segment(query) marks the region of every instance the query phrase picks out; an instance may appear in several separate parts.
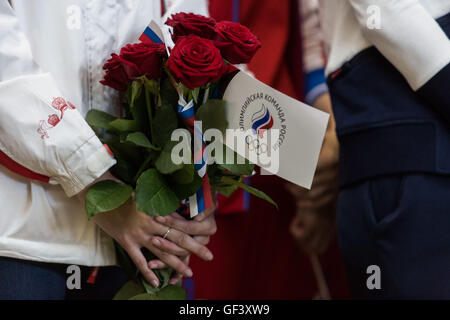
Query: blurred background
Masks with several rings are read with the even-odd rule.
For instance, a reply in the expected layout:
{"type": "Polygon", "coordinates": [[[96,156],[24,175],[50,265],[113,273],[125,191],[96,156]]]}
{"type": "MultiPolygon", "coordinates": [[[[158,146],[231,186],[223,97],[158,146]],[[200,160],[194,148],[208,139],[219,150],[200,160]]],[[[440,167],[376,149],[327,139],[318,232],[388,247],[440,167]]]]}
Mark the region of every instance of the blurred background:
{"type": "MultiPolygon", "coordinates": [[[[185,280],[184,285],[190,298],[201,299],[344,299],[351,298],[346,283],[343,265],[336,238],[335,207],[329,206],[320,212],[303,213],[287,182],[274,176],[262,176],[258,174],[248,179],[248,183],[265,192],[279,204],[278,211],[268,203],[250,196],[240,190],[227,199],[219,198],[217,216],[218,232],[211,240],[209,247],[216,257],[212,262],[203,262],[193,256],[191,264],[195,274],[193,279],[185,280]]],[[[210,0],[209,6],[211,16],[217,20],[231,20],[249,27],[260,39],[263,45],[247,68],[258,79],[296,99],[309,102],[306,95],[319,85],[324,86],[323,68],[325,63],[322,47],[316,0],[210,0]]]]}

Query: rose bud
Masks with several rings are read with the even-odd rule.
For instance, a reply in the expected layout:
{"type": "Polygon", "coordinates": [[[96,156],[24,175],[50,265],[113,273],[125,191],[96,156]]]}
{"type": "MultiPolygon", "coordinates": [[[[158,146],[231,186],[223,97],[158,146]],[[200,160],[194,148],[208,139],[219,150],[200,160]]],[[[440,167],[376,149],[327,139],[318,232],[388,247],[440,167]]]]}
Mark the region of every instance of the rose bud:
{"type": "Polygon", "coordinates": [[[177,13],[168,18],[166,24],[173,27],[172,38],[175,44],[182,37],[190,35],[195,35],[211,40],[215,38],[215,26],[216,22],[214,19],[200,15],[192,13],[177,13]]]}
{"type": "Polygon", "coordinates": [[[125,69],[124,64],[121,58],[117,54],[112,54],[112,57],[104,64],[103,69],[107,71],[104,77],[104,80],[100,81],[101,84],[111,87],[119,91],[126,91],[128,84],[131,80],[128,73],[135,72],[137,73],[138,70],[133,70],[133,67],[129,67],[129,72],[127,73],[125,69]]]}
{"type": "Polygon", "coordinates": [[[166,50],[164,44],[159,44],[147,42],[146,43],[140,42],[142,43],[129,44],[122,48],[120,52],[120,57],[126,61],[130,63],[135,65],[138,70],[137,76],[141,76],[145,75],[150,79],[158,79],[161,75],[162,69],[163,59],[166,55],[166,50]]]}
{"type": "Polygon", "coordinates": [[[233,64],[244,64],[250,62],[256,52],[261,46],[259,39],[246,27],[238,23],[227,21],[223,21],[216,24],[216,32],[217,36],[215,40],[215,44],[220,50],[225,60],[233,64]]]}

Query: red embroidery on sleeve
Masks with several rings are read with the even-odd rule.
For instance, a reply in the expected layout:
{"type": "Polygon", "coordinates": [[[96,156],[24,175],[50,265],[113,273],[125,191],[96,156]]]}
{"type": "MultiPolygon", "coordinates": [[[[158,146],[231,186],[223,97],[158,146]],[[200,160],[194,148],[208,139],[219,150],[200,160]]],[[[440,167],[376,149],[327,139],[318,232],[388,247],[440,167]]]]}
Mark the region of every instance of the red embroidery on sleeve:
{"type": "Polygon", "coordinates": [[[57,125],[63,118],[64,112],[67,110],[72,110],[76,108],[73,104],[61,97],[58,97],[53,99],[52,103],[52,107],[60,112],[60,115],[56,114],[52,114],[48,116],[48,121],[42,120],[39,121],[39,127],[36,131],[41,135],[41,139],[49,138],[48,131],[57,125]]]}

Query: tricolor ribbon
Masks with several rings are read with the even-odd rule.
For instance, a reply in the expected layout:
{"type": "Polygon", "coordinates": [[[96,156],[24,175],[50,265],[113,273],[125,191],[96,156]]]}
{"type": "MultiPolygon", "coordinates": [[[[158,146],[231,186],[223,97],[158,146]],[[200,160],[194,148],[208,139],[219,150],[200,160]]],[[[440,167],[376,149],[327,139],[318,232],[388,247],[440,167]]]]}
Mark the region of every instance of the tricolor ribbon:
{"type": "Polygon", "coordinates": [[[195,194],[189,197],[190,217],[194,217],[212,206],[213,204],[210,185],[208,176],[206,172],[207,167],[206,150],[206,145],[201,128],[195,123],[195,114],[194,101],[192,100],[187,104],[180,89],[178,107],[178,114],[193,135],[194,139],[200,139],[201,143],[201,147],[196,150],[195,146],[199,144],[194,143],[194,166],[198,174],[202,179],[202,186],[195,194]]]}
{"type": "MultiPolygon", "coordinates": [[[[200,139],[201,143],[201,148],[197,148],[200,150],[194,150],[194,166],[197,172],[202,179],[202,186],[196,193],[189,198],[189,209],[191,218],[211,207],[213,204],[209,179],[206,172],[207,168],[206,153],[206,145],[201,128],[195,125],[195,113],[194,102],[192,99],[188,104],[183,97],[183,90],[178,87],[179,97],[178,114],[193,135],[195,139],[200,139]]],[[[163,32],[156,22],[151,21],[139,39],[140,41],[145,42],[164,43],[163,38],[164,40],[163,32]]],[[[205,93],[205,98],[208,96],[205,93]]]]}

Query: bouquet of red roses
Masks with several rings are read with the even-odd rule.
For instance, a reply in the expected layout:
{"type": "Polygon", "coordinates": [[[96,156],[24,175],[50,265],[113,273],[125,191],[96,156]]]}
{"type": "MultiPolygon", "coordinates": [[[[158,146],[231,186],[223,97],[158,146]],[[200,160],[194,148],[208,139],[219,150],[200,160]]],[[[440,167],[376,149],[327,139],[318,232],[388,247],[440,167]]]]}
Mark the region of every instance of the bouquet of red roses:
{"type": "MultiPolygon", "coordinates": [[[[86,209],[89,217],[118,208],[133,197],[138,210],[153,216],[164,215],[182,211],[190,213],[191,217],[211,206],[216,192],[228,196],[240,187],[255,195],[273,203],[268,196],[242,182],[243,177],[252,174],[254,165],[246,161],[237,161],[238,156],[234,153],[231,161],[217,161],[217,155],[208,155],[208,143],[202,136],[207,129],[215,129],[223,133],[227,127],[226,112],[226,102],[216,98],[220,80],[237,69],[232,64],[248,63],[261,45],[256,36],[247,28],[239,24],[227,21],[217,22],[213,19],[194,14],[180,13],[169,18],[166,24],[172,27],[172,39],[175,44],[169,55],[165,45],[157,35],[150,30],[141,37],[141,42],[127,45],[121,49],[119,55],[115,54],[103,65],[106,73],[102,83],[123,93],[123,101],[120,117],[92,109],[87,116],[87,121],[113,153],[118,163],[111,169],[112,174],[122,182],[108,180],[99,182],[91,187],[86,196],[86,209]],[[183,161],[174,161],[174,155],[179,155],[181,149],[183,161]],[[179,139],[183,135],[188,143],[180,145],[179,139]],[[174,133],[178,130],[181,134],[174,140],[174,133]],[[199,146],[195,147],[195,138],[200,139],[199,146]]],[[[150,286],[134,270],[130,272],[135,279],[127,285],[119,296],[128,298],[141,294],[154,294],[166,297],[180,297],[178,287],[168,286],[171,270],[156,270],[161,284],[158,289],[150,286]]],[[[133,266],[125,253],[121,257],[124,265],[133,266]]]]}

